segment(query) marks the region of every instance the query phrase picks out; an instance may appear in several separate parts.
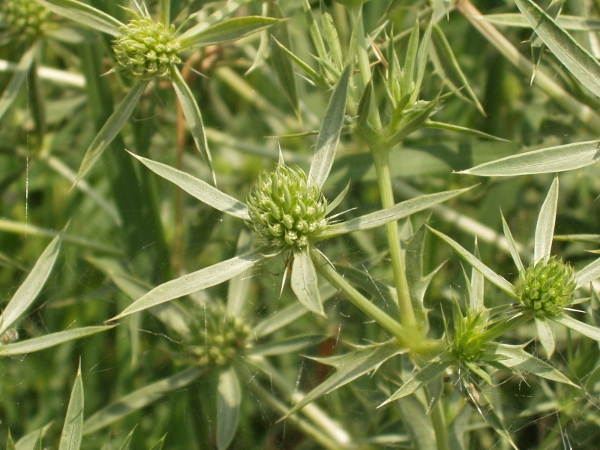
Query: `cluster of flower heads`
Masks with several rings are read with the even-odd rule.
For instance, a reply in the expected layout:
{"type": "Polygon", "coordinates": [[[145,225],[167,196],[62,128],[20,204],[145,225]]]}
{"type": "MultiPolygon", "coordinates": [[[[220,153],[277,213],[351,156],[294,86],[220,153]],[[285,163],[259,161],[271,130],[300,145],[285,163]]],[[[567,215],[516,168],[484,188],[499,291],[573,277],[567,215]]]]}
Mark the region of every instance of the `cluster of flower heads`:
{"type": "Polygon", "coordinates": [[[565,307],[571,305],[574,299],[574,292],[576,285],[576,280],[573,269],[569,264],[565,264],[561,259],[554,256],[546,260],[541,260],[530,264],[526,271],[520,274],[519,300],[522,306],[532,311],[537,317],[556,316],[562,313],[565,307]]]}
{"type": "Polygon", "coordinates": [[[0,3],[0,15],[3,23],[7,26],[10,33],[20,39],[33,39],[42,34],[44,25],[48,22],[51,12],[42,6],[34,0],[2,0],[0,3]]]}
{"type": "Polygon", "coordinates": [[[234,356],[244,343],[251,330],[249,326],[241,319],[228,314],[225,305],[219,301],[206,306],[204,314],[199,314],[191,334],[194,340],[193,345],[188,348],[196,363],[201,366],[223,365],[234,356]]]}
{"type": "Polygon", "coordinates": [[[154,22],[151,18],[145,17],[133,19],[125,26],[121,28],[123,35],[118,37],[113,44],[113,49],[118,63],[115,69],[121,71],[127,76],[147,80],[157,76],[167,77],[173,65],[181,63],[181,59],[176,55],[181,49],[179,42],[175,40],[176,31],[174,24],[169,27],[160,22],[154,22]]]}
{"type": "Polygon", "coordinates": [[[309,244],[310,238],[325,229],[327,222],[326,216],[327,208],[327,202],[323,195],[319,186],[309,181],[307,175],[300,169],[294,169],[280,164],[274,172],[262,172],[251,192],[247,195],[247,202],[250,219],[247,224],[259,236],[259,242],[265,251],[276,253],[285,250],[301,250],[309,244]]]}

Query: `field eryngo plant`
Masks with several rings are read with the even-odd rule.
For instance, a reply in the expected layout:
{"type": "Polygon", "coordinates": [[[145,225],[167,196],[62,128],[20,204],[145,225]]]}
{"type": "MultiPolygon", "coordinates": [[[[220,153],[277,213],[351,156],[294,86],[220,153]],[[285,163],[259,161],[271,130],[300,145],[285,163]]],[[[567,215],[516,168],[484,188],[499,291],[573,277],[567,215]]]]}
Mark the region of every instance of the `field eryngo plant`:
{"type": "Polygon", "coordinates": [[[0,265],[0,282],[7,300],[0,317],[1,357],[0,443],[9,448],[167,448],[171,449],[238,448],[405,448],[445,450],[491,448],[592,448],[600,435],[598,326],[600,189],[598,172],[600,72],[595,31],[600,28],[600,8],[594,1],[481,2],[482,13],[471,0],[387,1],[232,0],[227,2],[168,1],[30,0],[0,4],[0,265]]]}

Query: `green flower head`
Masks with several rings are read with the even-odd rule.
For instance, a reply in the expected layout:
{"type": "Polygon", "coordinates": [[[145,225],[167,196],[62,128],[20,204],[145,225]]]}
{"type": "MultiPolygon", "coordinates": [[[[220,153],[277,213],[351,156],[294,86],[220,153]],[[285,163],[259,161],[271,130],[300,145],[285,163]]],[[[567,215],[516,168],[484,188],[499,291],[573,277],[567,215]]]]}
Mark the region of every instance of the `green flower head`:
{"type": "Polygon", "coordinates": [[[204,314],[199,314],[191,332],[193,336],[193,345],[189,349],[196,364],[203,366],[215,365],[220,366],[224,365],[239,351],[251,329],[242,319],[228,314],[225,305],[219,301],[206,306],[204,314]]]}
{"type": "Polygon", "coordinates": [[[301,250],[307,247],[313,237],[324,229],[327,225],[326,213],[327,203],[318,185],[309,182],[307,175],[300,169],[295,170],[283,165],[278,165],[277,169],[271,173],[263,172],[250,193],[247,197],[247,202],[250,219],[246,224],[256,233],[263,248],[275,254],[285,250],[301,250]]]}
{"type": "Polygon", "coordinates": [[[565,264],[561,259],[554,256],[546,260],[541,260],[535,263],[531,263],[527,269],[519,275],[520,285],[518,289],[520,303],[523,307],[533,311],[536,316],[540,317],[560,315],[574,300],[574,292],[576,285],[576,280],[573,269],[569,264],[565,264]]]}
{"type": "Polygon", "coordinates": [[[147,17],[132,19],[126,26],[121,27],[123,34],[114,41],[113,48],[117,61],[117,69],[129,77],[148,80],[156,76],[168,77],[172,66],[182,61],[176,54],[181,50],[181,46],[175,39],[176,30],[174,25],[168,27],[147,17]]]}
{"type": "Polygon", "coordinates": [[[48,21],[51,13],[49,11],[34,0],[3,0],[0,4],[0,16],[11,34],[21,39],[33,39],[42,34],[44,26],[48,21]]]}
{"type": "Polygon", "coordinates": [[[455,316],[455,320],[454,327],[455,327],[453,339],[451,343],[451,352],[455,359],[462,362],[472,362],[481,358],[484,353],[487,342],[483,334],[488,324],[488,316],[487,312],[482,311],[473,315],[469,314],[465,317],[455,316]]]}

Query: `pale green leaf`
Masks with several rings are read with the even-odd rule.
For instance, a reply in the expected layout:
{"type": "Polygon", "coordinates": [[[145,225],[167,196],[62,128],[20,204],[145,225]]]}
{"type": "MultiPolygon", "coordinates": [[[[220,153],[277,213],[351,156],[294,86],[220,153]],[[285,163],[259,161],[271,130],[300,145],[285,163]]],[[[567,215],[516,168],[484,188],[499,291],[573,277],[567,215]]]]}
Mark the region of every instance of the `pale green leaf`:
{"type": "Polygon", "coordinates": [[[577,385],[567,378],[562,372],[546,362],[527,353],[522,346],[518,345],[498,344],[494,344],[493,354],[503,357],[497,361],[501,364],[514,370],[525,371],[543,378],[577,387],[577,385]]]}
{"type": "Polygon", "coordinates": [[[383,406],[389,403],[407,396],[424,386],[425,386],[441,374],[452,363],[449,361],[438,361],[433,361],[427,364],[422,369],[416,369],[414,374],[391,396],[385,401],[378,406],[378,408],[383,406]]]}
{"type": "Polygon", "coordinates": [[[82,439],[82,433],[84,414],[84,396],[81,372],[81,362],[80,362],[75,381],[72,390],[59,445],[59,450],[80,450],[82,439]]]}
{"type": "Polygon", "coordinates": [[[510,156],[486,163],[458,173],[482,176],[514,176],[530,174],[551,173],[577,169],[596,163],[600,158],[600,141],[596,140],[546,148],[510,156]]]}
{"type": "Polygon", "coordinates": [[[241,387],[237,376],[232,366],[227,369],[222,371],[219,376],[217,398],[217,434],[216,439],[218,450],[224,450],[229,446],[237,430],[239,418],[241,399],[241,387]]]}
{"type": "Polygon", "coordinates": [[[201,113],[197,103],[189,87],[183,78],[177,67],[173,66],[171,70],[171,80],[190,130],[195,143],[207,165],[208,165],[212,175],[214,184],[216,185],[216,177],[211,154],[209,149],[201,113]]]}
{"type": "MultiPolygon", "coordinates": [[[[477,312],[482,310],[485,308],[484,303],[484,278],[482,274],[473,267],[471,275],[471,279],[468,287],[469,297],[469,309],[473,312],[477,312]]],[[[476,238],[475,243],[475,251],[474,255],[477,259],[481,260],[478,246],[476,238]]]]}
{"type": "Polygon", "coordinates": [[[244,219],[249,218],[246,205],[212,186],[207,183],[184,172],[169,166],[131,153],[136,158],[155,173],[178,186],[191,195],[210,206],[218,210],[239,218],[244,219]]]}
{"type": "Polygon", "coordinates": [[[401,87],[402,94],[407,94],[412,93],[415,87],[414,73],[419,45],[419,22],[417,19],[413,25],[408,44],[403,71],[403,77],[401,87]]]}
{"type": "Polygon", "coordinates": [[[600,258],[594,261],[583,268],[577,272],[577,286],[578,288],[585,285],[598,278],[600,278],[600,258]]]}
{"type": "Polygon", "coordinates": [[[596,341],[600,341],[600,329],[572,318],[566,314],[561,315],[556,317],[549,317],[549,319],[554,321],[579,333],[596,341]]]}
{"type": "Polygon", "coordinates": [[[294,252],[294,258],[291,277],[291,287],[300,302],[309,310],[318,314],[325,316],[322,302],[317,282],[317,276],[315,268],[309,252],[307,250],[303,251],[294,252]]]}
{"type": "Polygon", "coordinates": [[[515,287],[504,278],[496,273],[458,243],[451,238],[440,232],[431,228],[430,229],[431,231],[443,240],[449,245],[468,263],[477,270],[487,279],[513,298],[519,298],[515,287]]]}
{"type": "Polygon", "coordinates": [[[327,204],[326,215],[328,215],[342,202],[346,195],[350,187],[350,182],[348,182],[348,183],[344,189],[334,200],[327,204]]]}
{"type": "Polygon", "coordinates": [[[120,104],[114,111],[87,149],[78,171],[77,177],[73,184],[75,184],[84,177],[93,166],[120,131],[132,113],[148,83],[146,82],[139,82],[132,88],[120,104]]]}
{"type": "Polygon", "coordinates": [[[344,71],[334,89],[330,99],[320,132],[318,136],[313,159],[309,173],[309,179],[320,187],[324,184],[328,176],[335,157],[337,144],[338,144],[345,114],[348,89],[351,70],[349,65],[344,71]]]}
{"type": "Polygon", "coordinates": [[[310,4],[308,0],[302,0],[302,5],[304,16],[308,26],[311,39],[319,57],[323,59],[327,58],[327,52],[325,47],[324,42],[312,11],[310,4]]]}
{"type": "Polygon", "coordinates": [[[265,29],[280,21],[275,18],[256,16],[248,16],[229,19],[215,24],[202,30],[193,32],[189,31],[181,35],[177,40],[181,45],[182,48],[187,48],[195,46],[204,46],[221,44],[237,40],[265,29]]]}
{"type": "Polygon", "coordinates": [[[237,256],[197,271],[159,285],[133,303],[118,315],[110,320],[117,320],[131,314],[136,313],[177,298],[208,288],[226,281],[239,274],[247,270],[265,257],[252,252],[243,255],[237,256]]]}
{"type": "MultiPolygon", "coordinates": [[[[555,21],[558,26],[566,30],[573,31],[600,31],[600,20],[584,17],[565,15],[561,14],[555,21]]],[[[485,20],[495,25],[516,27],[523,28],[533,28],[522,14],[514,13],[502,13],[500,14],[492,14],[484,15],[485,20]]]]}
{"type": "Polygon", "coordinates": [[[424,124],[425,128],[433,129],[437,129],[459,133],[474,136],[480,138],[498,141],[503,142],[510,142],[508,140],[473,129],[456,125],[438,122],[427,120],[424,124]]]}
{"type": "Polygon", "coordinates": [[[85,421],[84,426],[83,433],[87,435],[95,432],[119,420],[125,416],[133,412],[141,409],[151,404],[168,393],[180,389],[184,387],[199,377],[203,372],[201,368],[193,367],[161,380],[147,385],[127,395],[98,411],[85,421]]]}
{"type": "Polygon", "coordinates": [[[416,450],[432,450],[437,449],[435,432],[431,418],[427,413],[426,409],[422,402],[418,400],[418,395],[405,397],[402,401],[396,403],[396,404],[401,413],[402,421],[410,431],[413,439],[409,448],[416,450]]]}
{"type": "Polygon", "coordinates": [[[457,190],[425,195],[401,202],[389,208],[378,211],[344,222],[329,226],[317,236],[319,240],[328,238],[360,230],[366,230],[378,227],[390,222],[398,220],[420,211],[424,210],[462,194],[472,188],[466,188],[457,190]]]}
{"type": "Polygon", "coordinates": [[[541,208],[536,225],[534,245],[534,262],[544,260],[550,257],[552,243],[555,225],[557,209],[559,186],[557,175],[554,179],[547,196],[541,208]]]}
{"type": "Polygon", "coordinates": [[[42,450],[42,440],[43,436],[47,430],[52,425],[52,421],[41,429],[36,430],[24,436],[16,442],[15,446],[16,450],[42,450]]]}
{"type": "Polygon", "coordinates": [[[52,269],[58,255],[62,240],[62,232],[51,241],[37,261],[29,274],[17,290],[8,304],[0,317],[0,336],[22,315],[33,302],[41,290],[47,279],[52,269]]]}
{"type": "Polygon", "coordinates": [[[556,24],[554,20],[543,11],[540,7],[530,0],[515,0],[516,5],[530,24],[537,35],[552,52],[561,63],[587,88],[597,96],[600,97],[600,63],[586,50],[580,45],[563,29],[556,24]]]}
{"type": "Polygon", "coordinates": [[[502,224],[505,237],[513,260],[516,266],[519,273],[523,273],[525,270],[525,268],[518,252],[517,245],[515,241],[508,225],[501,211],[502,224]]]}
{"type": "MultiPolygon", "coordinates": [[[[511,437],[499,414],[495,410],[484,391],[480,391],[477,398],[474,393],[475,388],[473,387],[473,392],[468,386],[465,390],[471,404],[475,406],[481,416],[497,433],[505,438],[515,450],[519,450],[511,437]]],[[[473,384],[469,385],[473,386],[473,384]]]]}
{"type": "Polygon", "coordinates": [[[35,0],[39,3],[51,11],[57,14],[100,31],[110,34],[114,36],[119,36],[123,34],[120,28],[124,26],[120,21],[105,13],[86,4],[73,0],[35,0]]]}
{"type": "Polygon", "coordinates": [[[546,352],[548,359],[553,355],[555,348],[555,335],[547,321],[545,317],[535,317],[535,322],[537,334],[539,340],[546,352]]]}
{"type": "Polygon", "coordinates": [[[276,355],[292,354],[308,347],[316,345],[326,339],[327,335],[320,335],[310,334],[279,339],[265,344],[254,345],[246,351],[247,354],[267,356],[276,355]]]}
{"type": "MultiPolygon", "coordinates": [[[[244,307],[245,302],[246,302],[251,283],[251,277],[246,276],[243,274],[238,274],[230,280],[228,285],[227,308],[227,313],[232,316],[239,317],[244,307]]],[[[251,250],[252,242],[252,234],[248,228],[242,230],[238,239],[236,255],[241,255],[246,253],[251,250]]]]}
{"type": "Polygon", "coordinates": [[[20,60],[8,85],[0,98],[0,122],[12,105],[16,98],[19,91],[25,82],[30,69],[34,63],[37,48],[35,45],[30,48],[22,55],[20,60]]]}
{"type": "Polygon", "coordinates": [[[329,393],[367,373],[377,369],[383,363],[394,356],[404,352],[394,342],[386,344],[358,350],[345,356],[344,364],[338,365],[337,371],[322,383],[310,392],[286,414],[284,419],[320,397],[329,393]]]}
{"type": "Polygon", "coordinates": [[[414,84],[413,91],[411,95],[411,102],[415,102],[418,99],[421,89],[422,82],[425,74],[426,65],[430,58],[429,58],[431,43],[433,21],[430,20],[424,33],[420,44],[416,62],[414,78],[414,84]]]}
{"type": "Polygon", "coordinates": [[[96,326],[84,327],[50,334],[18,342],[5,345],[0,345],[0,356],[11,356],[30,353],[42,350],[70,341],[108,330],[114,327],[114,325],[109,326],[96,326]]]}

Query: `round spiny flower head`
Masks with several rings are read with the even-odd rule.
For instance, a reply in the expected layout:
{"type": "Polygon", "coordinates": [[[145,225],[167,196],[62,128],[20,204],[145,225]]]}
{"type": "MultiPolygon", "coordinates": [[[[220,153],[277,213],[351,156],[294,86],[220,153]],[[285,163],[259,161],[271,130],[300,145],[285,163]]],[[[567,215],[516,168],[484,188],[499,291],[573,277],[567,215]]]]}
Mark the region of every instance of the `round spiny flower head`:
{"type": "Polygon", "coordinates": [[[7,27],[8,27],[9,33],[21,39],[32,39],[42,34],[44,25],[48,22],[51,12],[42,6],[34,0],[2,0],[0,3],[0,16],[7,27]]]}
{"type": "Polygon", "coordinates": [[[519,277],[520,281],[519,295],[522,306],[531,310],[538,316],[555,316],[561,314],[564,308],[570,305],[573,301],[573,295],[576,285],[576,280],[572,267],[568,264],[563,263],[562,259],[553,256],[546,261],[541,260],[536,263],[531,263],[525,272],[521,273],[519,277]]]}
{"type": "Polygon", "coordinates": [[[192,332],[194,339],[194,346],[189,348],[197,364],[201,366],[214,365],[222,366],[231,358],[236,354],[243,344],[251,329],[242,319],[227,314],[226,306],[219,302],[207,306],[204,314],[200,314],[192,332]]]}
{"type": "Polygon", "coordinates": [[[471,362],[479,359],[483,354],[487,343],[483,338],[483,333],[487,327],[488,321],[487,314],[479,313],[462,318],[462,323],[454,324],[454,333],[453,340],[451,344],[451,352],[457,360],[465,362],[471,362]]]}
{"type": "Polygon", "coordinates": [[[168,28],[162,23],[154,21],[147,17],[131,20],[127,25],[121,28],[123,35],[114,40],[113,47],[118,64],[116,70],[122,71],[127,76],[148,80],[157,75],[167,77],[172,66],[181,62],[177,54],[180,50],[180,44],[175,39],[175,28],[173,24],[168,28]]]}
{"type": "Polygon", "coordinates": [[[311,237],[320,232],[327,226],[326,212],[327,202],[323,195],[319,186],[309,182],[307,175],[300,169],[295,170],[283,165],[278,165],[277,169],[271,173],[263,172],[250,193],[247,197],[248,210],[250,219],[246,224],[257,233],[264,250],[275,253],[288,249],[299,250],[307,247],[311,237]]]}

